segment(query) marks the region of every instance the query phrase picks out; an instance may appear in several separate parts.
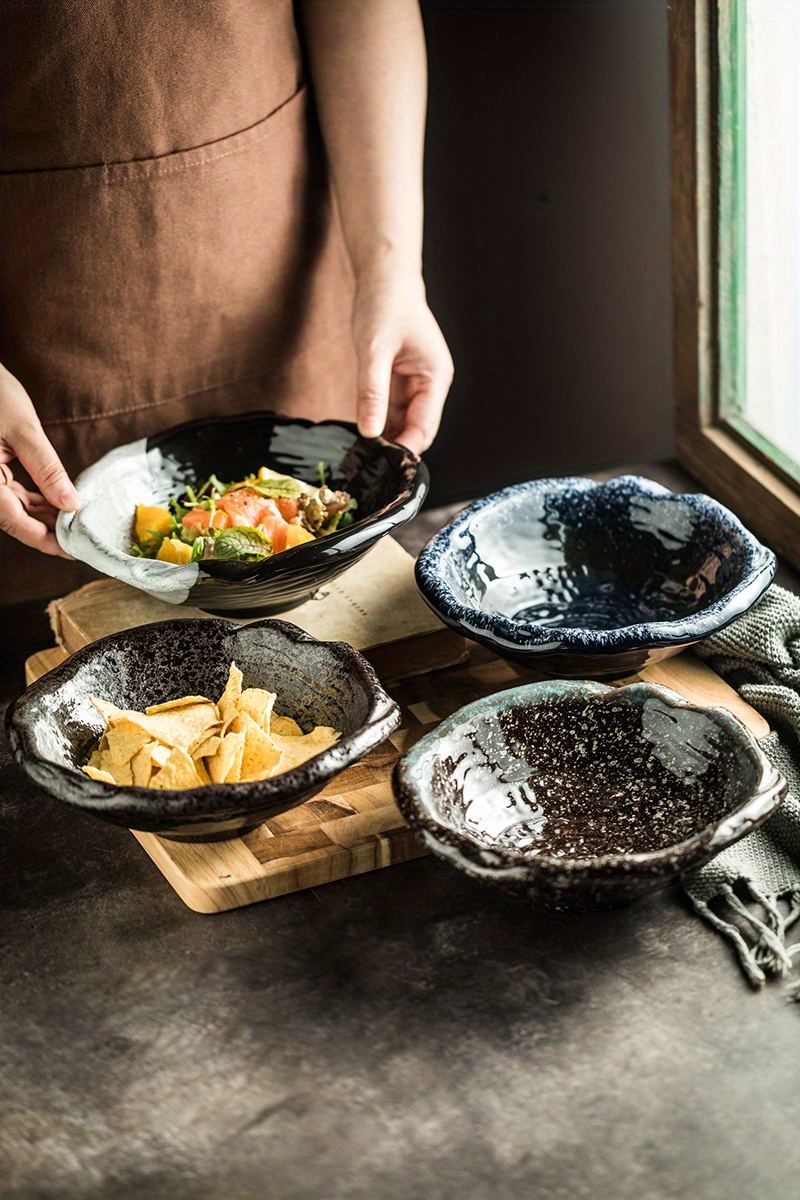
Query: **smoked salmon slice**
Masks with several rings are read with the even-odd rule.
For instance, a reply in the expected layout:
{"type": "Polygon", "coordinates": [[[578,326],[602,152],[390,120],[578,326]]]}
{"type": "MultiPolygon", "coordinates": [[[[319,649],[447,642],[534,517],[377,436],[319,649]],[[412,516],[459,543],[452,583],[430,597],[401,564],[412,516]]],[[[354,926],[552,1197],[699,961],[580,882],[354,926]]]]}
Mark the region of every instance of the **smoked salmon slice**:
{"type": "Polygon", "coordinates": [[[263,530],[272,543],[273,553],[279,553],[286,549],[288,524],[285,513],[291,517],[297,515],[298,508],[297,501],[289,500],[266,498],[245,489],[237,489],[221,497],[216,504],[229,516],[233,526],[257,527],[263,530]]]}
{"type": "Polygon", "coordinates": [[[225,512],[218,509],[213,514],[208,510],[200,508],[194,508],[183,516],[182,523],[186,528],[206,529],[210,527],[221,529],[230,527],[232,523],[230,516],[225,512]]]}

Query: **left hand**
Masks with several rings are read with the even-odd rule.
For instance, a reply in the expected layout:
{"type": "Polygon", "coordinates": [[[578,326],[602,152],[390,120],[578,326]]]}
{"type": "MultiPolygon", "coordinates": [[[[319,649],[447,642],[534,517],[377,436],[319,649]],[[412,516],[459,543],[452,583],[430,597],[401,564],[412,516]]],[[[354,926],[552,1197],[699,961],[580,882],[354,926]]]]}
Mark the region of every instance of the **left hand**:
{"type": "Polygon", "coordinates": [[[430,446],[437,432],[445,400],[453,378],[453,361],[442,333],[428,306],[422,277],[389,275],[358,281],[353,313],[353,331],[358,361],[358,427],[364,437],[373,437],[382,434],[390,440],[399,442],[419,454],[430,446]]]}

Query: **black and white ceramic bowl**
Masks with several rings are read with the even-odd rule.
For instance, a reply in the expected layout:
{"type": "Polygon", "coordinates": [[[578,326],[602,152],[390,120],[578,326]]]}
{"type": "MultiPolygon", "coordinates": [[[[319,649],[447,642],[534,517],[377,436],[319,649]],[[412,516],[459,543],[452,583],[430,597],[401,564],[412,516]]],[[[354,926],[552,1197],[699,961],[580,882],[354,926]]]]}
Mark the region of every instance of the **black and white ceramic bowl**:
{"type": "Polygon", "coordinates": [[[103,639],[78,652],[26,690],[7,712],[7,727],[16,762],[29,777],[57,799],[112,823],[183,841],[219,840],[239,835],[316,794],[339,773],[382,743],[400,723],[399,709],[382,688],[370,664],[346,642],[320,642],[286,621],[262,620],[239,627],[226,620],[183,619],[140,626],[103,639]],[[79,770],[98,743],[105,724],[88,697],[93,694],[122,708],[138,710],[186,695],[204,695],[216,700],[224,689],[232,660],[244,672],[243,686],[262,687],[277,693],[276,712],[294,718],[306,732],[317,725],[331,726],[343,734],[339,742],[294,769],[264,781],[207,785],[192,789],[170,791],[108,784],[92,780],[79,770]]]}
{"type": "Polygon", "coordinates": [[[618,906],[664,887],[686,870],[697,867],[762,823],[777,809],[786,787],[784,777],[773,767],[750,732],[724,708],[699,709],[668,688],[638,683],[617,689],[600,683],[556,680],[517,687],[467,705],[418,742],[396,765],[393,783],[402,814],[435,854],[473,877],[525,895],[537,903],[563,910],[590,910],[618,906]]]}
{"type": "Polygon", "coordinates": [[[188,603],[210,611],[250,615],[284,611],[299,604],[354,563],[382,537],[402,526],[418,512],[427,491],[429,472],[418,456],[405,448],[380,438],[363,439],[354,425],[336,421],[313,422],[262,411],[227,418],[196,420],[113,450],[80,475],[76,484],[83,503],[80,512],[60,514],[56,530],[59,543],[69,554],[100,571],[172,604],[188,603]],[[224,561],[178,565],[130,555],[135,507],[138,503],[160,505],[213,474],[223,480],[235,480],[263,466],[318,484],[318,463],[326,464],[330,486],[349,491],[359,503],[354,522],[343,530],[287,550],[259,563],[224,561]]]}
{"type": "Polygon", "coordinates": [[[543,479],[512,486],[470,505],[428,543],[417,561],[416,578],[425,601],[447,625],[509,659],[548,675],[618,678],[679,651],[721,629],[748,610],[768,588],[776,570],[776,558],[725,507],[703,494],[679,495],[643,477],[622,476],[600,484],[584,478],[543,479]]]}

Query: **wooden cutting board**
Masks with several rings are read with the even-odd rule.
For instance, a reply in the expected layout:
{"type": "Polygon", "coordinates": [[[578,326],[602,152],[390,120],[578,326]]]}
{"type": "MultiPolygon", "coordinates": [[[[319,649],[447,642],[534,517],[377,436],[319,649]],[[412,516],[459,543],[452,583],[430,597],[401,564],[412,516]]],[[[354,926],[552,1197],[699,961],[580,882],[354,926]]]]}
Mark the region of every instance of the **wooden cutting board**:
{"type": "MultiPolygon", "coordinates": [[[[390,775],[399,756],[446,717],[473,699],[541,678],[474,645],[466,664],[409,679],[389,689],[401,707],[402,725],[385,744],[336,778],[322,793],[289,812],[274,818],[243,837],[215,843],[180,843],[133,830],[135,836],[183,901],[192,909],[203,914],[224,911],[426,855],[426,849],[404,823],[394,801],[390,775]]],[[[729,708],[759,738],[769,733],[769,724],[708,667],[688,651],[619,682],[646,681],[669,686],[696,704],[729,708]]],[[[68,657],[58,647],[32,656],[26,665],[29,683],[68,657]]]]}

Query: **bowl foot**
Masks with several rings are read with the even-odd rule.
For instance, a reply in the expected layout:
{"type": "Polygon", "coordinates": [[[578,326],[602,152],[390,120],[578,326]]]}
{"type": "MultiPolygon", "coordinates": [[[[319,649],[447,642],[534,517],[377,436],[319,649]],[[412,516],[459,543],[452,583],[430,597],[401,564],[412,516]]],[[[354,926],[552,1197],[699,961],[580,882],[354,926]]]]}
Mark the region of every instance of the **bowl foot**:
{"type": "Polygon", "coordinates": [[[314,590],[295,598],[274,603],[266,603],[250,608],[241,607],[231,608],[215,608],[199,606],[200,611],[209,615],[222,617],[230,619],[246,619],[267,617],[282,614],[301,606],[314,596],[314,590]]]}

